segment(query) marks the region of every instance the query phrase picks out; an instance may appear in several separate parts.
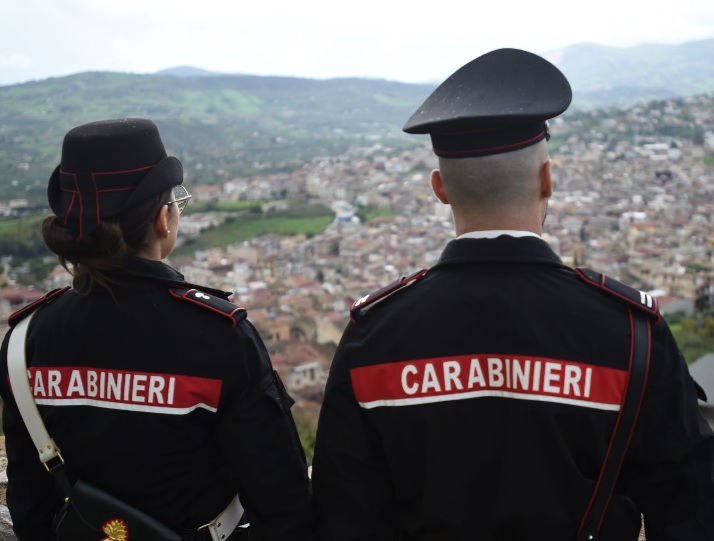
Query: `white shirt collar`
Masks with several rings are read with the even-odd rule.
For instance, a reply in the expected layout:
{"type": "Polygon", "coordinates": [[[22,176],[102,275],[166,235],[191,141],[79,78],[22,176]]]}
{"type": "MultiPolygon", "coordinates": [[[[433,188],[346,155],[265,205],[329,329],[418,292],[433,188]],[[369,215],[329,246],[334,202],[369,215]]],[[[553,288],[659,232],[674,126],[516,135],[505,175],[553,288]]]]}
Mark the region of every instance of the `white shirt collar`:
{"type": "Polygon", "coordinates": [[[542,237],[530,231],[510,230],[486,230],[484,231],[476,231],[468,232],[458,236],[457,239],[467,238],[482,239],[494,239],[500,236],[505,235],[517,238],[524,237],[533,237],[541,239],[542,237]]]}

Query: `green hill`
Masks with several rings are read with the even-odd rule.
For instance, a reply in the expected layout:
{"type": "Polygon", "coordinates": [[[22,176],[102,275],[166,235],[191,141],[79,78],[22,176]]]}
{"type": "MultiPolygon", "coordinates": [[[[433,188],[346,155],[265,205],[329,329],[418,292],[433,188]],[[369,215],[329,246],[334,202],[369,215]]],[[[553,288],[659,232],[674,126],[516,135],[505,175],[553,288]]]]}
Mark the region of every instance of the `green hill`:
{"type": "Polygon", "coordinates": [[[193,184],[292,170],[318,156],[342,154],[351,146],[379,143],[407,147],[418,142],[401,132],[402,124],[430,91],[430,87],[367,79],[336,79],[324,81],[297,78],[242,76],[185,77],[93,72],[0,88],[0,182],[5,197],[43,196],[49,174],[59,161],[61,141],[65,132],[76,125],[93,120],[134,116],[152,118],[159,125],[168,151],[183,161],[193,184]]]}
{"type": "MultiPolygon", "coordinates": [[[[181,67],[151,75],[94,72],[0,87],[0,186],[4,198],[25,197],[43,203],[47,178],[60,159],[61,139],[67,130],[82,123],[100,119],[137,116],[155,120],[163,134],[168,151],[183,160],[189,181],[194,185],[295,169],[317,157],[343,154],[349,147],[381,144],[406,149],[422,142],[424,138],[404,135],[400,127],[436,85],[420,85],[359,78],[320,80],[300,78],[216,74],[190,67],[181,67]]],[[[674,46],[646,45],[622,49],[583,44],[544,54],[563,70],[571,81],[574,92],[573,104],[566,115],[612,107],[622,108],[647,101],[714,92],[714,39],[674,46]]]]}

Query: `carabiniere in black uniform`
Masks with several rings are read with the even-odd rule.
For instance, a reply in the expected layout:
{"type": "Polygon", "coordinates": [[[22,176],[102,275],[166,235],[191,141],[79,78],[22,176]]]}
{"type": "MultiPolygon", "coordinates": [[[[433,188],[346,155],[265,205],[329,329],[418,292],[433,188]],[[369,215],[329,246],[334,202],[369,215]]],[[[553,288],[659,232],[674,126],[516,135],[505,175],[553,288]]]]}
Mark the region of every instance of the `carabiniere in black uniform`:
{"type": "Polygon", "coordinates": [[[313,473],[315,495],[328,520],[326,533],[331,540],[379,539],[522,540],[573,541],[596,484],[617,416],[630,358],[630,310],[644,310],[652,320],[652,360],[639,419],[601,531],[601,540],[626,541],[636,540],[643,512],[651,539],[706,539],[714,516],[714,435],[698,410],[696,386],[669,330],[649,298],[622,284],[607,292],[562,263],[546,242],[538,238],[501,236],[495,239],[458,239],[449,243],[437,265],[357,302],[333,363],[321,413],[313,473]]]}
{"type": "MultiPolygon", "coordinates": [[[[63,452],[70,481],[81,479],[104,489],[174,528],[192,530],[212,520],[238,492],[257,539],[302,539],[301,522],[307,515],[309,483],[304,455],[289,411],[292,401],[284,389],[254,328],[246,318],[246,311],[228,301],[226,293],[186,283],[178,272],[160,261],[129,259],[123,272],[111,276],[115,299],[102,287],[83,297],[72,290],[56,292],[13,317],[11,324],[37,309],[28,333],[27,359],[35,398],[48,429],[63,452]]],[[[9,390],[6,359],[9,332],[2,346],[0,369],[0,393],[4,401],[3,425],[9,462],[7,498],[17,536],[23,541],[51,539],[51,518],[60,505],[52,477],[43,469],[9,390]]]]}

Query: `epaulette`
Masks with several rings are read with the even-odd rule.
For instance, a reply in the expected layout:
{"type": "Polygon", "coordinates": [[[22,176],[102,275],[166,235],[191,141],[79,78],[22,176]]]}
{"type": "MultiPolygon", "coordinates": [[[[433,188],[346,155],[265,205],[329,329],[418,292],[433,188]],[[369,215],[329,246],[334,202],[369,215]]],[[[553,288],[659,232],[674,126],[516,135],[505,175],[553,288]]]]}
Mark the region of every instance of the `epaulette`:
{"type": "Polygon", "coordinates": [[[67,287],[55,289],[47,293],[46,295],[22,308],[10,315],[8,319],[8,324],[11,328],[28,315],[30,314],[41,305],[48,303],[67,291],[72,288],[69,286],[65,286],[67,287]]]}
{"type": "Polygon", "coordinates": [[[230,319],[234,328],[239,321],[247,317],[246,309],[236,305],[227,300],[215,295],[210,295],[196,288],[173,288],[169,290],[171,295],[175,297],[189,302],[230,319]]]}
{"type": "Polygon", "coordinates": [[[359,299],[353,303],[350,309],[350,318],[351,322],[355,323],[358,317],[362,315],[369,309],[405,287],[410,285],[421,279],[428,271],[428,269],[422,269],[406,277],[402,277],[382,288],[359,299]]]}
{"type": "Polygon", "coordinates": [[[587,283],[596,287],[644,311],[657,318],[658,323],[661,318],[657,301],[654,297],[605,275],[594,271],[588,268],[579,267],[574,269],[578,276],[587,283]]]}

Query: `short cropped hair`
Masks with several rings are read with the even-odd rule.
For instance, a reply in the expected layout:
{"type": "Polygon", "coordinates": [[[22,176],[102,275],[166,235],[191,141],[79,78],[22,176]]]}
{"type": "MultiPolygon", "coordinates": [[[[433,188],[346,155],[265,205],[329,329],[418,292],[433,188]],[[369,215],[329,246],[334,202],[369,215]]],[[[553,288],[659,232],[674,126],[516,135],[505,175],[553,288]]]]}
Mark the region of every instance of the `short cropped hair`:
{"type": "Polygon", "coordinates": [[[544,140],[534,145],[510,152],[480,157],[456,158],[439,158],[439,166],[445,192],[452,206],[464,208],[483,208],[496,209],[525,204],[537,197],[539,185],[531,180],[536,178],[543,163],[549,159],[547,145],[544,140]]]}

